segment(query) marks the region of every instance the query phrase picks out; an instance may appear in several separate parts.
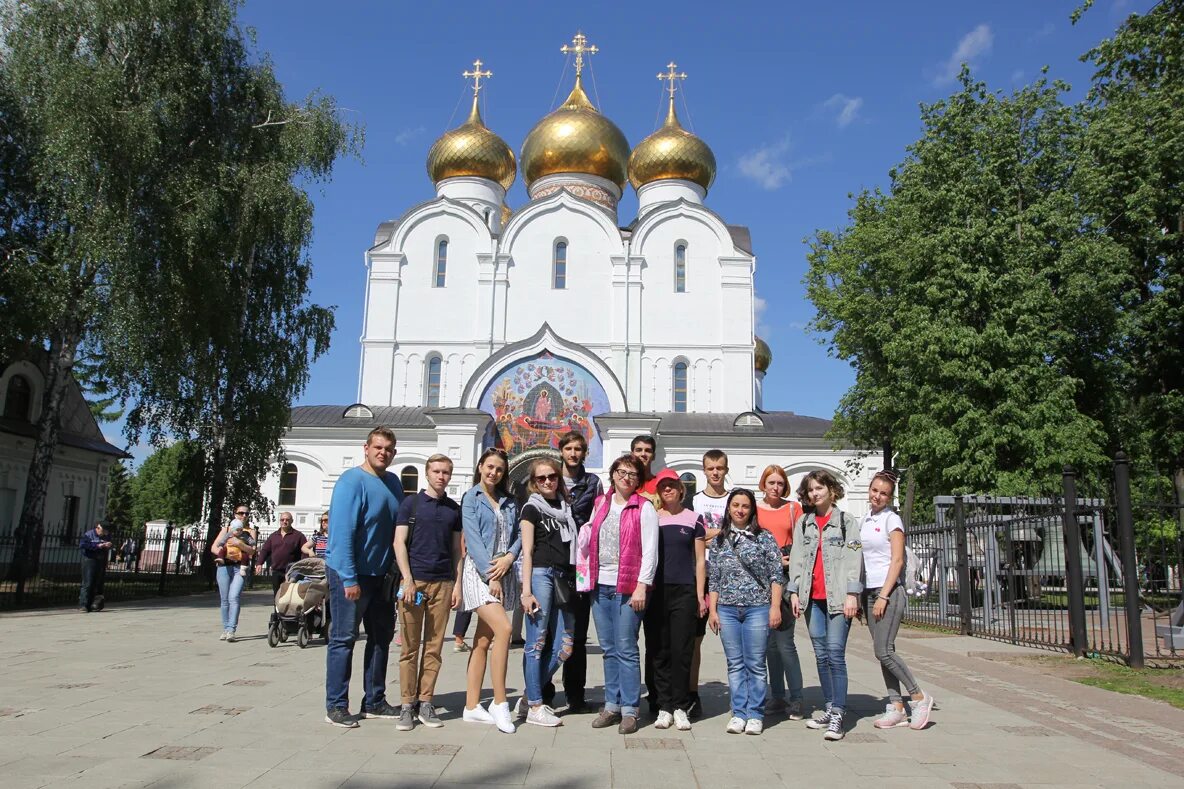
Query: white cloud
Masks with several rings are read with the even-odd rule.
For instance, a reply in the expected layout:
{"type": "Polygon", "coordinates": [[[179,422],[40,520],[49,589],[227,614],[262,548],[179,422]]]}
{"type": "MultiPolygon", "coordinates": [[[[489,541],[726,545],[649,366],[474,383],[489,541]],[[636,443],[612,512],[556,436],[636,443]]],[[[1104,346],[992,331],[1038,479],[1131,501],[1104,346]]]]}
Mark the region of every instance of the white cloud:
{"type": "Polygon", "coordinates": [[[394,141],[401,146],[405,146],[413,140],[425,132],[425,128],[422,125],[417,127],[404,129],[395,136],[394,141]]]}
{"type": "Polygon", "coordinates": [[[839,128],[844,128],[856,120],[864,100],[860,97],[850,97],[840,93],[835,93],[822,104],[823,108],[836,113],[835,122],[839,128]]]}
{"type": "Polygon", "coordinates": [[[767,341],[772,333],[772,328],[765,319],[768,304],[766,300],[758,296],[754,296],[755,330],[757,335],[763,338],[767,341]]]}
{"type": "Polygon", "coordinates": [[[962,37],[954,51],[943,65],[939,67],[938,72],[933,82],[935,86],[947,85],[956,80],[964,62],[974,67],[979,56],[990,52],[992,48],[994,35],[989,25],[984,23],[979,25],[973,30],[962,37]]]}
{"type": "Polygon", "coordinates": [[[778,142],[764,145],[740,157],[738,164],[740,172],[766,190],[776,190],[792,179],[791,165],[785,159],[791,148],[791,137],[787,134],[778,142]]]}

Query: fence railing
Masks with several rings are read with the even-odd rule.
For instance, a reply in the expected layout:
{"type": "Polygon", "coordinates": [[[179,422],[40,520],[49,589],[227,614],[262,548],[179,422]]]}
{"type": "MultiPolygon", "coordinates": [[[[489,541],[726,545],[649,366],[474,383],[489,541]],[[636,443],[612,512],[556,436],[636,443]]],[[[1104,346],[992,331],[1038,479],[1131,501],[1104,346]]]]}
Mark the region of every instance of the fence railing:
{"type": "Polygon", "coordinates": [[[1184,551],[1180,504],[1173,497],[1141,495],[1132,499],[1129,463],[1121,454],[1115,461],[1112,493],[1107,499],[1078,497],[1075,473],[1066,469],[1060,495],[1026,498],[989,496],[941,496],[934,499],[935,522],[911,526],[906,539],[916,561],[918,582],[905,621],[956,630],[965,634],[1066,651],[1079,655],[1096,654],[1119,658],[1136,667],[1148,660],[1163,662],[1184,660],[1184,592],[1181,585],[1184,551]]]}
{"type": "MultiPolygon", "coordinates": [[[[198,536],[181,527],[170,526],[161,532],[143,537],[134,537],[116,532],[108,532],[108,539],[112,544],[98,590],[107,602],[179,594],[187,594],[212,588],[202,569],[204,543],[198,536]]],[[[79,601],[82,557],[76,539],[65,543],[58,537],[46,534],[30,552],[34,559],[21,564],[13,560],[18,547],[14,536],[0,536],[0,610],[67,605],[79,601]]]]}

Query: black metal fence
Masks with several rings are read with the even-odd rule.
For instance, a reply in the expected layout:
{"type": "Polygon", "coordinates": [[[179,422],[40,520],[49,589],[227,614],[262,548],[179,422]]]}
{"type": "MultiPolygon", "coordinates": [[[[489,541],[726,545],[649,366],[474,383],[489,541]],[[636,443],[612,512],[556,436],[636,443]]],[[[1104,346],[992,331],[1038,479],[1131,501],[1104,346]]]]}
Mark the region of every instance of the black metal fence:
{"type": "MultiPolygon", "coordinates": [[[[136,536],[109,532],[107,538],[112,543],[99,591],[108,602],[178,594],[188,594],[212,588],[202,569],[204,543],[196,532],[180,527],[169,526],[136,536]]],[[[21,568],[13,559],[17,541],[11,536],[0,536],[0,610],[68,605],[77,603],[79,599],[82,557],[75,537],[67,540],[55,535],[45,535],[33,548],[34,561],[21,568]]]]}
{"type": "Polygon", "coordinates": [[[1078,496],[1076,474],[1066,469],[1059,494],[1045,497],[941,496],[934,499],[935,523],[912,525],[907,538],[917,579],[906,622],[959,630],[964,634],[1053,649],[1118,658],[1140,668],[1147,661],[1164,663],[1184,660],[1184,592],[1180,581],[1184,562],[1183,511],[1173,492],[1165,497],[1162,485],[1139,486],[1133,497],[1129,462],[1121,455],[1115,460],[1112,489],[1104,499],[1078,496]]]}

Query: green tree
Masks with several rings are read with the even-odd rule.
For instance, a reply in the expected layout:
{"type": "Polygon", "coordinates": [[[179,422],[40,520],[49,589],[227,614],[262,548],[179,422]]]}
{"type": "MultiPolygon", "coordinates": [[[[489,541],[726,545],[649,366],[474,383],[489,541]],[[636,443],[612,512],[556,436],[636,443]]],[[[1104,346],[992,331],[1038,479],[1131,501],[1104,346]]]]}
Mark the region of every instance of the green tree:
{"type": "Polygon", "coordinates": [[[923,134],[892,174],[890,193],[864,192],[856,198],[847,227],[836,233],[820,230],[811,241],[806,285],[818,312],[812,324],[834,355],[853,364],[857,378],[836,412],[834,437],[866,446],[892,445],[900,465],[913,468],[922,494],[976,492],[1029,493],[1051,484],[1063,463],[1096,470],[1104,461],[1115,393],[1111,367],[1118,333],[1114,294],[1121,290],[1116,251],[1104,235],[1092,230],[1074,198],[1075,160],[1084,130],[1080,114],[1059,98],[1067,86],[1040,81],[1009,96],[991,93],[964,70],[959,93],[922,108],[923,134]]]}
{"type": "Polygon", "coordinates": [[[258,457],[277,448],[280,418],[307,380],[308,357],[324,352],[332,324],[331,311],[306,304],[310,265],[303,252],[311,232],[311,204],[300,185],[327,177],[338,154],[357,140],[337,119],[333,100],[316,95],[301,103],[288,103],[267,59],[254,59],[234,17],[238,3],[226,0],[7,0],[0,7],[7,49],[0,64],[0,104],[7,150],[0,163],[21,162],[26,169],[0,175],[18,191],[5,196],[13,205],[5,247],[11,263],[0,283],[0,299],[34,283],[36,321],[13,320],[14,330],[49,350],[50,366],[12,566],[21,575],[40,530],[65,385],[83,348],[103,358],[103,376],[120,398],[136,398],[127,423],[131,439],[146,430],[157,444],[170,434],[196,439],[210,458],[211,522],[218,517],[226,491],[256,487],[262,472],[258,457]]]}
{"type": "Polygon", "coordinates": [[[191,442],[180,441],[156,451],[143,461],[137,472],[131,487],[131,518],[135,531],[142,531],[146,522],[154,520],[168,520],[180,525],[188,525],[200,521],[203,495],[203,474],[204,456],[200,447],[191,442]]]}
{"type": "Polygon", "coordinates": [[[108,480],[106,504],[106,519],[118,533],[125,534],[134,531],[140,531],[143,527],[133,528],[135,521],[132,514],[134,478],[123,460],[118,460],[111,467],[108,480]]]}
{"type": "Polygon", "coordinates": [[[1150,460],[1175,481],[1177,502],[1184,502],[1184,0],[1161,0],[1146,14],[1129,16],[1113,35],[1083,56],[1097,68],[1085,107],[1089,125],[1082,168],[1092,176],[1083,184],[1082,197],[1107,233],[1122,249],[1128,275],[1123,293],[1125,382],[1130,404],[1123,442],[1135,452],[1145,451],[1150,460]]]}

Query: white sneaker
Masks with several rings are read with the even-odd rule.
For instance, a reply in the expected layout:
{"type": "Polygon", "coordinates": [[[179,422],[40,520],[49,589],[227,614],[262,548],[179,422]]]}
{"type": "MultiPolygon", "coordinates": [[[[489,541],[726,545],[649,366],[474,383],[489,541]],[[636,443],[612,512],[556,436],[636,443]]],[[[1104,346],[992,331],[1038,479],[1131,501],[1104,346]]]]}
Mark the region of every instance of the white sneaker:
{"type": "Polygon", "coordinates": [[[529,706],[524,696],[519,698],[516,704],[514,714],[515,719],[520,720],[528,718],[529,706]]]}
{"type": "Polygon", "coordinates": [[[562,725],[562,721],[550,708],[545,705],[540,705],[539,707],[530,709],[526,717],[526,723],[546,727],[556,727],[562,725]]]}
{"type": "Polygon", "coordinates": [[[223,641],[227,640],[228,634],[229,636],[229,631],[223,631],[220,636],[219,640],[223,641]]]}
{"type": "Polygon", "coordinates": [[[908,716],[903,711],[898,709],[891,703],[886,705],[884,714],[873,723],[874,727],[878,729],[885,729],[901,727],[907,727],[909,724],[908,716]]]}
{"type": "Polygon", "coordinates": [[[759,719],[749,719],[746,723],[744,733],[750,735],[760,735],[763,730],[763,721],[759,719]]]}
{"type": "Polygon", "coordinates": [[[514,733],[516,730],[512,719],[508,702],[492,703],[488,706],[488,711],[499,731],[506,733],[514,733]]]}
{"type": "Polygon", "coordinates": [[[466,707],[462,711],[462,720],[466,722],[485,724],[495,724],[495,719],[479,702],[475,707],[471,709],[466,707]]]}
{"type": "Polygon", "coordinates": [[[673,714],[674,724],[679,731],[689,731],[692,729],[692,725],[686,712],[680,709],[676,709],[673,714]]]}
{"type": "Polygon", "coordinates": [[[225,639],[228,643],[232,643],[236,641],[235,631],[232,630],[227,632],[226,639],[225,639]]]}
{"type": "Polygon", "coordinates": [[[746,725],[745,721],[738,717],[732,716],[726,728],[726,732],[732,734],[739,734],[744,733],[746,725]]]}
{"type": "Polygon", "coordinates": [[[665,730],[670,728],[674,721],[673,713],[663,710],[658,714],[654,727],[657,729],[665,730]]]}

